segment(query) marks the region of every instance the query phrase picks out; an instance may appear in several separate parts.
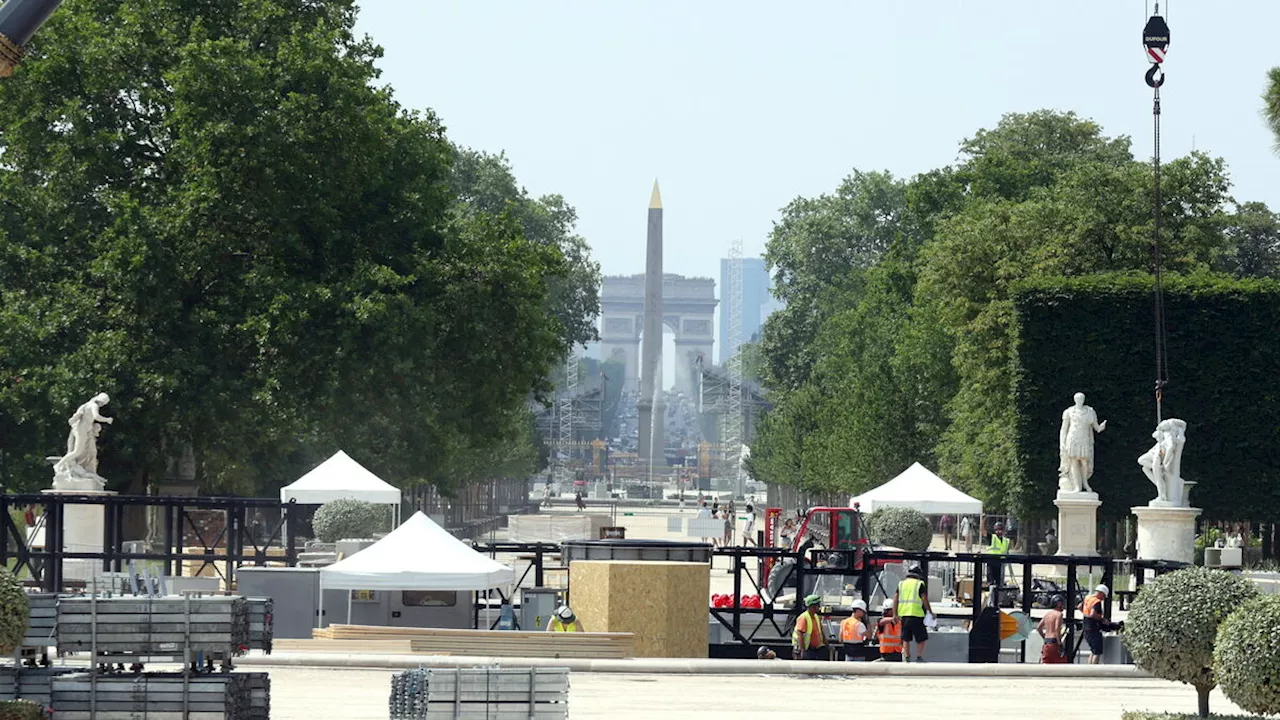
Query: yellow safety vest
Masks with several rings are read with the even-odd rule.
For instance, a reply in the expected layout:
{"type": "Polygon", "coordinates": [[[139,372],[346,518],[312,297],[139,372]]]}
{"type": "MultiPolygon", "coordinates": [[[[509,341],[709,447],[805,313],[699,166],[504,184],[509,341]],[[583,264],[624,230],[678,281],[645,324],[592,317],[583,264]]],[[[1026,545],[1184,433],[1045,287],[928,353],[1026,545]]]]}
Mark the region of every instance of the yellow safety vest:
{"type": "Polygon", "coordinates": [[[826,641],[819,616],[814,612],[806,611],[797,618],[792,637],[793,647],[802,651],[808,649],[817,649],[826,645],[826,641]]]}
{"type": "Polygon", "coordinates": [[[992,535],[990,545],[986,550],[987,554],[1008,554],[1009,551],[1010,541],[1007,536],[1002,538],[996,535],[992,535]]]}
{"type": "Polygon", "coordinates": [[[897,615],[901,617],[926,617],[921,596],[924,586],[924,581],[909,577],[899,583],[898,592],[897,615]]]}
{"type": "Polygon", "coordinates": [[[576,621],[568,624],[563,623],[558,617],[552,619],[551,626],[551,632],[578,632],[578,625],[576,621]]]}

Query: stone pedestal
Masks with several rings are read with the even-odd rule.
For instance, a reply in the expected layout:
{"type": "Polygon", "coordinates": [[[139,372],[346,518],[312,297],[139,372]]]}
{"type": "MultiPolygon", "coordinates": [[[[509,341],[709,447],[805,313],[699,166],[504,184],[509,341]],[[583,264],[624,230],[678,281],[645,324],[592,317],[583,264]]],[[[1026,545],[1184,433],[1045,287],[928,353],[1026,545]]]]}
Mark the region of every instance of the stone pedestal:
{"type": "Polygon", "coordinates": [[[1200,508],[1139,506],[1131,508],[1137,519],[1137,555],[1139,559],[1175,561],[1189,563],[1194,562],[1195,519],[1201,512],[1200,508]]]}
{"type": "MultiPolygon", "coordinates": [[[[77,553],[102,553],[104,548],[105,506],[96,504],[77,504],[63,504],[63,551],[77,553]]],[[[101,561],[78,559],[65,559],[63,563],[63,579],[90,580],[95,574],[101,575],[101,561]]],[[[46,490],[42,492],[53,495],[92,496],[113,496],[119,493],[108,491],[74,490],[46,490]]],[[[52,539],[46,534],[46,543],[52,539]]]]}
{"type": "Polygon", "coordinates": [[[1058,556],[1097,556],[1097,528],[1096,515],[1101,503],[1096,493],[1088,492],[1072,493],[1059,491],[1055,503],[1059,510],[1058,529],[1058,556]]]}

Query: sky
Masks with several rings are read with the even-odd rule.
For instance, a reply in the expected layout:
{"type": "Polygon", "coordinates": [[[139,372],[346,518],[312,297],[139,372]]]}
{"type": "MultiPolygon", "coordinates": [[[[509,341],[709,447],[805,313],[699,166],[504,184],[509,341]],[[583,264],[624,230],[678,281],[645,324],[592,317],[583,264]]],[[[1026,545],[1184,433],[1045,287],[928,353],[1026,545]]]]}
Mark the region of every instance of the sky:
{"type": "MultiPolygon", "coordinates": [[[[606,275],[644,272],[646,214],[652,183],[659,180],[665,208],[665,271],[716,278],[733,239],[742,239],[745,256],[760,256],[773,222],[790,199],[832,191],[851,170],[886,170],[904,178],[956,161],[959,142],[1010,113],[1048,108],[1075,112],[1100,123],[1107,134],[1131,136],[1137,158],[1152,156],[1152,93],[1142,80],[1148,64],[1140,41],[1152,0],[916,0],[808,0],[798,3],[733,0],[363,0],[357,28],[386,49],[379,66],[402,105],[439,114],[455,143],[508,155],[517,177],[531,194],[561,193],[579,212],[579,229],[606,275]]],[[[1280,161],[1260,114],[1266,71],[1280,61],[1268,32],[1280,24],[1280,0],[1168,0],[1160,5],[1172,32],[1162,96],[1162,157],[1169,159],[1196,149],[1226,158],[1238,201],[1261,200],[1280,210],[1280,161]]]]}

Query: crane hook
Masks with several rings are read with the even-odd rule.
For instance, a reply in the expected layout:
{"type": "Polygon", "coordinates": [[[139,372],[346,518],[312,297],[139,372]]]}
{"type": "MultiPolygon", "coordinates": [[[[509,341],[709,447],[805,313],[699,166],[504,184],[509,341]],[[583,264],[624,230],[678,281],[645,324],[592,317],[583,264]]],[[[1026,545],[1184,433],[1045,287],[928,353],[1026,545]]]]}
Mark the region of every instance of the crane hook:
{"type": "Polygon", "coordinates": [[[1161,87],[1165,81],[1165,75],[1161,65],[1153,63],[1150,68],[1145,74],[1145,80],[1147,85],[1152,88],[1157,89],[1161,87]]]}

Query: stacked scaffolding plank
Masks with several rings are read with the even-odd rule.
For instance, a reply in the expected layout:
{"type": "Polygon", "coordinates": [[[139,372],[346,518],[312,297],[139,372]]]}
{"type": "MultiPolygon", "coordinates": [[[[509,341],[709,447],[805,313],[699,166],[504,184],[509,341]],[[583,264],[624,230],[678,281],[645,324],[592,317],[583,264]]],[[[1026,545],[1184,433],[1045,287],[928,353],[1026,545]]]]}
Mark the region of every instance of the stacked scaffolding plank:
{"type": "Polygon", "coordinates": [[[429,720],[451,718],[455,720],[525,718],[536,720],[564,720],[568,715],[568,670],[561,668],[511,668],[484,667],[480,668],[416,669],[393,675],[389,708],[390,720],[429,720]]]}
{"type": "Polygon", "coordinates": [[[53,593],[28,593],[28,600],[30,611],[30,618],[26,634],[22,643],[23,647],[36,648],[54,647],[57,643],[57,613],[58,595],[53,593]]]}
{"type": "Polygon", "coordinates": [[[249,610],[249,640],[248,649],[255,649],[262,650],[267,654],[272,653],[273,643],[273,600],[269,598],[246,598],[249,610]]]}
{"type": "Polygon", "coordinates": [[[607,659],[635,657],[636,637],[634,633],[555,633],[531,631],[499,631],[369,626],[333,624],[326,628],[313,630],[313,639],[336,642],[345,641],[354,647],[360,642],[369,642],[369,652],[378,648],[380,642],[408,640],[412,652],[419,653],[487,657],[537,657],[607,659]]]}
{"type": "Polygon", "coordinates": [[[241,653],[250,643],[250,620],[249,603],[240,596],[182,597],[62,597],[57,604],[57,645],[59,653],[92,651],[100,655],[111,654],[146,656],[181,656],[187,653],[201,653],[223,657],[241,653]]]}
{"type": "Polygon", "coordinates": [[[269,679],[266,673],[227,673],[207,674],[151,673],[140,675],[93,675],[88,672],[55,677],[52,682],[52,705],[59,720],[132,720],[139,717],[154,720],[266,720],[269,716],[269,679]]]}
{"type": "Polygon", "coordinates": [[[58,676],[82,672],[83,668],[65,667],[26,667],[0,666],[0,700],[27,699],[48,708],[51,704],[53,679],[58,676]]]}

